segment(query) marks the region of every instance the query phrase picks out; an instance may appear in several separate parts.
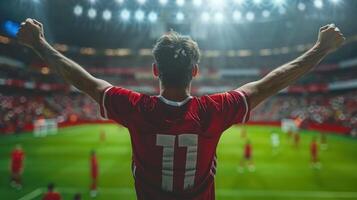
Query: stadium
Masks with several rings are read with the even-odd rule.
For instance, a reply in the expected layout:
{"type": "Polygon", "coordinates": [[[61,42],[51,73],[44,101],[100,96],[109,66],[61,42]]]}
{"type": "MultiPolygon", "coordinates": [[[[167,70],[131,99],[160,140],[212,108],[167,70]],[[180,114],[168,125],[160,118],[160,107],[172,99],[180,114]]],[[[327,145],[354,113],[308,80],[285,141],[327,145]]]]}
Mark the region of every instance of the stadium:
{"type": "MultiPolygon", "coordinates": [[[[264,200],[357,199],[357,23],[357,1],[349,0],[129,0],[1,0],[0,8],[0,200],[31,200],[44,199],[48,191],[59,194],[62,199],[140,199],[136,190],[134,156],[132,150],[134,141],[125,121],[102,118],[112,112],[106,110],[105,99],[106,89],[103,100],[104,109],[95,100],[66,81],[45,57],[43,52],[37,52],[19,40],[19,30],[28,25],[21,24],[28,18],[35,19],[42,23],[46,39],[55,51],[73,60],[95,77],[139,93],[155,96],[161,93],[158,77],[153,76],[153,47],[160,36],[174,32],[191,36],[198,44],[201,54],[198,74],[192,81],[191,94],[198,97],[227,92],[263,78],[273,70],[293,60],[313,48],[320,32],[326,24],[342,32],[346,39],[341,47],[328,55],[301,78],[271,97],[267,98],[248,113],[248,105],[243,119],[226,129],[220,138],[214,159],[214,174],[215,198],[219,200],[238,199],[264,200]],[[15,163],[17,156],[21,160],[15,163]]],[[[167,198],[163,197],[158,199],[196,199],[192,198],[167,198]]],[[[187,146],[187,153],[194,150],[192,146],[187,146]]],[[[179,51],[179,56],[186,56],[186,52],[179,51]]],[[[191,163],[187,156],[186,168],[191,163]]],[[[186,172],[182,185],[186,185],[186,172]]],[[[218,119],[209,123],[220,123],[218,119]]]]}

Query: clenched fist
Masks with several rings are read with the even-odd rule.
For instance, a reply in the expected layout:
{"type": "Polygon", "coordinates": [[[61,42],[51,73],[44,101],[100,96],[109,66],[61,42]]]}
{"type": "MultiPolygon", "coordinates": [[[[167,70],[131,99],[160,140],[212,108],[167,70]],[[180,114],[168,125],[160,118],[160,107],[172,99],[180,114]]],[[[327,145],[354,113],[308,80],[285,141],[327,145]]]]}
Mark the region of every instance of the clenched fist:
{"type": "Polygon", "coordinates": [[[17,38],[20,43],[29,47],[34,48],[40,43],[43,38],[44,41],[44,36],[43,25],[39,22],[33,19],[29,19],[29,18],[22,22],[19,30],[17,34],[17,38]]]}
{"type": "Polygon", "coordinates": [[[345,38],[341,32],[340,32],[339,28],[334,25],[336,24],[329,24],[320,28],[318,37],[317,44],[321,49],[328,52],[329,53],[334,51],[344,44],[345,38]]]}

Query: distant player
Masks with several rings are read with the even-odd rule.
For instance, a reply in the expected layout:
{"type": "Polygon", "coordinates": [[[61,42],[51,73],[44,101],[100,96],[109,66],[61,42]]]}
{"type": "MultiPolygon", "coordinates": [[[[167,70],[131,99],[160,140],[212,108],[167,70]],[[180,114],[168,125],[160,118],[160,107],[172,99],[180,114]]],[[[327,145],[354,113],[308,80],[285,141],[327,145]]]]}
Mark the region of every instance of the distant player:
{"type": "Polygon", "coordinates": [[[51,184],[48,184],[47,188],[48,190],[44,195],[42,199],[43,200],[60,200],[62,199],[60,193],[59,193],[55,191],[54,190],[55,187],[53,183],[49,183],[51,184]]]}
{"type": "MultiPolygon", "coordinates": [[[[199,67],[200,53],[197,43],[190,38],[171,31],[159,38],[154,47],[152,69],[154,77],[158,77],[160,90],[158,95],[149,95],[137,92],[118,86],[114,86],[106,81],[94,77],[78,64],[67,58],[50,45],[46,40],[42,23],[33,19],[28,19],[22,23],[17,35],[17,41],[35,50],[48,65],[62,77],[65,81],[93,98],[99,104],[102,117],[111,119],[129,129],[133,154],[132,166],[137,199],[200,199],[211,200],[215,199],[215,191],[214,182],[217,163],[216,148],[222,133],[234,124],[247,122],[251,110],[264,100],[297,81],[302,76],[310,71],[326,56],[341,46],[345,39],[339,30],[333,23],[320,28],[318,37],[315,45],[301,56],[279,67],[258,80],[229,91],[199,97],[191,96],[191,89],[192,79],[197,76],[199,67]]],[[[117,35],[120,39],[125,40],[127,35],[117,35]]],[[[222,39],[217,35],[217,40],[222,39]]]]}
{"type": "Polygon", "coordinates": [[[15,149],[12,151],[11,156],[11,185],[12,187],[18,189],[16,190],[21,190],[22,188],[22,176],[21,178],[24,168],[24,161],[25,155],[21,145],[16,145],[15,149]]]}
{"type": "Polygon", "coordinates": [[[272,150],[272,154],[275,155],[277,155],[279,150],[280,144],[280,138],[278,133],[276,132],[272,132],[270,138],[272,150]]]}
{"type": "Polygon", "coordinates": [[[247,166],[249,171],[252,172],[256,171],[255,170],[255,166],[252,158],[252,154],[253,148],[252,143],[251,145],[249,138],[244,146],[243,160],[242,158],[240,165],[239,172],[244,172],[244,168],[247,166]]]}
{"type": "Polygon", "coordinates": [[[311,144],[310,145],[311,162],[311,166],[314,168],[319,169],[321,166],[320,161],[319,163],[318,152],[318,145],[316,137],[315,136],[312,140],[311,144]]]}
{"type": "Polygon", "coordinates": [[[92,150],[90,158],[91,174],[91,178],[92,182],[90,190],[90,194],[92,198],[96,197],[97,195],[97,187],[98,169],[98,162],[96,154],[97,153],[93,150],[92,150]]]}

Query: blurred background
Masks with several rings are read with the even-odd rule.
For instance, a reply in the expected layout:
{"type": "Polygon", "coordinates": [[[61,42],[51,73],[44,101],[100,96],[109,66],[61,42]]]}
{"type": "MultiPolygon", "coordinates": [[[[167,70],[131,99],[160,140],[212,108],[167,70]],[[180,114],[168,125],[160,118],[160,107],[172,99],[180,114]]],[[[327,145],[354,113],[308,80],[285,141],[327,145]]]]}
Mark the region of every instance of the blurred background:
{"type": "Polygon", "coordinates": [[[354,171],[357,167],[357,59],[357,1],[349,0],[100,0],[1,0],[0,5],[0,176],[0,197],[6,199],[41,199],[48,183],[54,182],[65,199],[72,199],[75,193],[81,193],[84,200],[90,198],[90,151],[96,149],[99,163],[98,199],[136,199],[130,170],[131,158],[130,140],[126,129],[100,119],[98,106],[93,100],[65,83],[32,50],[17,44],[15,37],[21,21],[27,18],[34,18],[43,23],[47,40],[59,51],[79,63],[92,74],[113,84],[152,95],[158,94],[158,81],[154,79],[151,72],[152,56],[151,49],[157,38],[172,29],[180,33],[189,35],[198,42],[202,54],[199,77],[193,82],[192,95],[202,95],[230,90],[260,78],[273,69],[299,56],[311,47],[317,39],[318,28],[329,23],[335,23],[347,38],[346,43],[339,51],[332,54],[306,76],[253,110],[249,123],[243,127],[238,125],[231,128],[223,136],[217,152],[220,159],[216,181],[217,199],[357,199],[357,175],[354,171]],[[11,188],[10,154],[16,145],[21,145],[25,154],[24,159],[21,191],[11,188]],[[253,163],[244,161],[244,153],[247,139],[251,143],[253,150],[253,163]],[[311,157],[314,140],[318,143],[318,162],[314,163],[311,157]]]}

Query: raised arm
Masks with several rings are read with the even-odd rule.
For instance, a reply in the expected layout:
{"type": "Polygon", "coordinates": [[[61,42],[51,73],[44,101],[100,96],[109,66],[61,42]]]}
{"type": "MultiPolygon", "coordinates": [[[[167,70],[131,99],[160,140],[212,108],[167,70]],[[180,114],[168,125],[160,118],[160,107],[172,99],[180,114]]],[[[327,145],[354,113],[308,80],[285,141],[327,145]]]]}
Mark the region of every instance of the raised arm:
{"type": "Polygon", "coordinates": [[[17,36],[18,41],[23,44],[30,47],[36,51],[52,69],[53,69],[68,83],[76,87],[76,88],[92,97],[95,101],[100,102],[100,93],[107,87],[112,85],[107,82],[94,77],[90,74],[78,64],[66,57],[56,50],[45,40],[43,28],[42,24],[37,21],[33,19],[27,19],[22,24],[17,36]]]}
{"type": "Polygon", "coordinates": [[[267,74],[266,76],[259,80],[254,82],[249,83],[237,89],[246,92],[249,98],[251,110],[264,100],[269,97],[275,94],[281,90],[294,83],[298,79],[308,72],[319,63],[326,56],[330,53],[334,51],[342,45],[345,39],[339,29],[333,24],[329,24],[320,28],[317,42],[311,49],[299,57],[292,61],[281,66],[267,74]]]}

